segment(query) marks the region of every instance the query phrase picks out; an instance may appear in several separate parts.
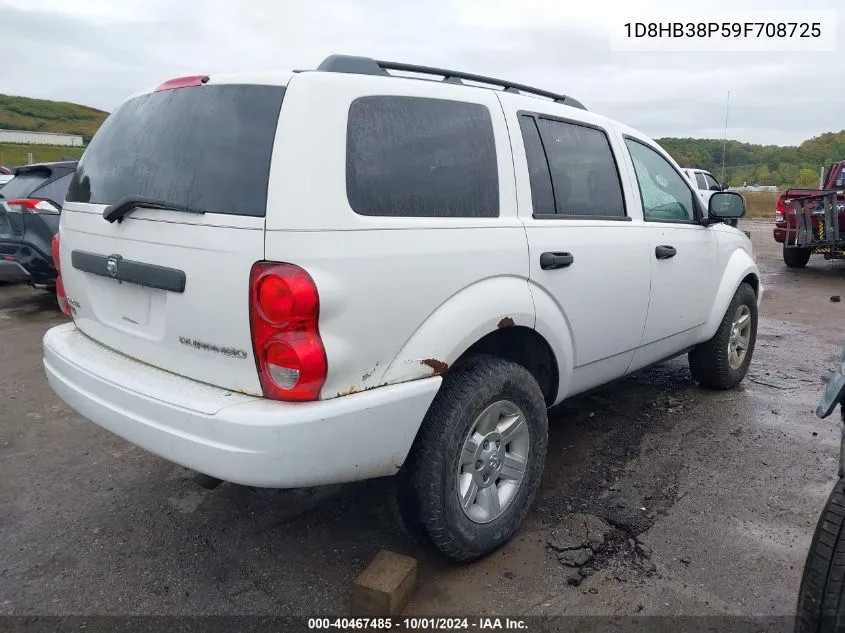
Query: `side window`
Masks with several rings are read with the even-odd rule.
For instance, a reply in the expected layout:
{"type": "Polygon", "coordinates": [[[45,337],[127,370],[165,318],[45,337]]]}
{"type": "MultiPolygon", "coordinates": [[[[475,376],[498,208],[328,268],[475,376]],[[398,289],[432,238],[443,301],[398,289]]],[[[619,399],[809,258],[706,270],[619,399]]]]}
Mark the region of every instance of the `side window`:
{"type": "Polygon", "coordinates": [[[699,190],[706,190],[707,186],[706,181],[704,175],[700,172],[695,172],[695,179],[699,190]]]}
{"type": "Polygon", "coordinates": [[[58,205],[63,206],[70,183],[73,176],[73,172],[68,174],[55,180],[33,192],[32,196],[36,198],[44,198],[53,201],[58,205]]]}
{"type": "Polygon", "coordinates": [[[553,186],[556,214],[568,216],[592,216],[618,218],[626,218],[626,213],[619,174],[607,136],[603,131],[590,127],[541,117],[536,120],[548,162],[553,186]]]}
{"type": "Polygon", "coordinates": [[[631,139],[626,139],[626,144],[633,162],[641,195],[645,220],[669,222],[695,222],[695,195],[683,177],[677,172],[667,160],[656,151],[644,144],[631,139]]]}
{"type": "Polygon", "coordinates": [[[706,185],[706,189],[713,191],[721,189],[718,183],[712,175],[708,174],[704,174],[705,181],[706,185]]]}
{"type": "Polygon", "coordinates": [[[548,164],[538,129],[534,118],[530,116],[520,115],[519,121],[527,158],[530,186],[532,194],[533,208],[534,215],[555,215],[555,202],[550,173],[548,164]]]}
{"type": "Polygon", "coordinates": [[[356,213],[369,216],[424,217],[497,217],[499,213],[499,194],[498,171],[492,120],[489,110],[484,105],[437,99],[399,96],[369,96],[357,99],[350,105],[347,132],[346,185],[349,204],[356,213]]]}

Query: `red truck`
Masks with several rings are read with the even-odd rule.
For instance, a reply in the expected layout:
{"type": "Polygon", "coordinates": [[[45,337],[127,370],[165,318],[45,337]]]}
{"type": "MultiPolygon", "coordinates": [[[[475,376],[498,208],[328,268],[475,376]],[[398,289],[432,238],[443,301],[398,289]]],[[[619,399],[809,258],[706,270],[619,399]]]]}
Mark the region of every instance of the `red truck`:
{"type": "Polygon", "coordinates": [[[775,226],[773,232],[775,240],[783,244],[783,260],[788,267],[805,267],[813,253],[823,254],[826,259],[834,259],[845,258],[845,159],[832,164],[825,170],[822,189],[790,189],[783,192],[777,201],[775,226]]]}

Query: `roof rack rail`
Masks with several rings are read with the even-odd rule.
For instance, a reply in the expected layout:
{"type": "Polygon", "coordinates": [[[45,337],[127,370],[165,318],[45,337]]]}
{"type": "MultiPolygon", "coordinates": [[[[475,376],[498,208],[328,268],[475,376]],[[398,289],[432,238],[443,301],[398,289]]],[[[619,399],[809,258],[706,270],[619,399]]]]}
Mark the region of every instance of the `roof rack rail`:
{"type": "Polygon", "coordinates": [[[503,91],[520,94],[524,93],[547,98],[559,103],[584,110],[588,110],[582,103],[572,97],[559,94],[517,83],[469,73],[432,67],[378,60],[366,57],[346,55],[330,55],[318,66],[317,71],[386,76],[392,76],[387,70],[441,76],[444,82],[460,84],[465,84],[463,80],[500,87],[503,91]]]}

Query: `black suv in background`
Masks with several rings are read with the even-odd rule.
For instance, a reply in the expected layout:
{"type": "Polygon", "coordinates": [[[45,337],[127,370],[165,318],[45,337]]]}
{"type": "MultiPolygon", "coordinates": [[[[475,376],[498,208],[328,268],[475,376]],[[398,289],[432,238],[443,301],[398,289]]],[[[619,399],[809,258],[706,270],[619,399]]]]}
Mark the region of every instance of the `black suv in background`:
{"type": "Polygon", "coordinates": [[[53,263],[51,246],[53,237],[58,231],[61,208],[78,161],[64,161],[60,162],[36,164],[18,168],[14,171],[14,178],[0,188],[0,282],[26,282],[36,287],[52,290],[55,286],[57,274],[53,263]]]}

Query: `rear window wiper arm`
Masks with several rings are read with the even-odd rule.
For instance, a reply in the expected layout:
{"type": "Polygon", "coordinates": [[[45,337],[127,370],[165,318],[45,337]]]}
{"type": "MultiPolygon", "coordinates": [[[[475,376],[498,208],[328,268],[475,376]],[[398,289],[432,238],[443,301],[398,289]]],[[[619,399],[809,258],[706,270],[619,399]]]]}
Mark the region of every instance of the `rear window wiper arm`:
{"type": "Polygon", "coordinates": [[[128,196],[107,207],[103,212],[103,218],[112,223],[116,221],[120,223],[125,216],[137,207],[142,207],[158,209],[179,211],[197,214],[205,214],[203,210],[195,209],[182,205],[168,202],[163,200],[141,196],[128,196]]]}

